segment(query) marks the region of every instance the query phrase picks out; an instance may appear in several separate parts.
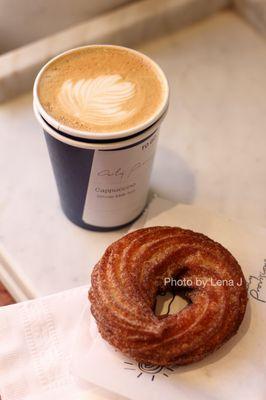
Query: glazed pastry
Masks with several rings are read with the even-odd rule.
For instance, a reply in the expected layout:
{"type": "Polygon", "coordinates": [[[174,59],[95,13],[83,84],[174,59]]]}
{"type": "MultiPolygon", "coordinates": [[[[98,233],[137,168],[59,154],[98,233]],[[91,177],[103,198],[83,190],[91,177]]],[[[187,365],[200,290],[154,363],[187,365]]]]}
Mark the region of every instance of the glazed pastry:
{"type": "Polygon", "coordinates": [[[247,298],[246,282],[238,262],[225,248],[202,234],[175,227],[162,227],[158,226],[135,231],[125,236],[108,247],[103,256],[94,268],[92,275],[92,283],[89,295],[91,309],[101,335],[105,340],[125,354],[139,362],[162,365],[180,365],[192,363],[200,360],[217,349],[237,332],[245,313],[247,298]],[[173,286],[173,282],[182,280],[184,289],[189,304],[175,315],[169,315],[164,318],[157,317],[154,312],[156,296],[161,290],[177,291],[181,288],[173,286]]]}

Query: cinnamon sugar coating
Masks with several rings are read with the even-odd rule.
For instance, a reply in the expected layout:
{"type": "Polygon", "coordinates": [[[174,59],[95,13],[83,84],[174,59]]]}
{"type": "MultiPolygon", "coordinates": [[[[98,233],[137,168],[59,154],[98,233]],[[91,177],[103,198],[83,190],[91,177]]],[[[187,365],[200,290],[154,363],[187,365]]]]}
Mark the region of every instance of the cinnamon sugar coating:
{"type": "Polygon", "coordinates": [[[158,226],[134,231],[109,246],[101,259],[94,268],[92,275],[92,284],[89,293],[89,299],[91,303],[91,311],[96,321],[100,333],[103,338],[120,351],[139,362],[162,365],[182,365],[192,363],[200,360],[217,349],[237,332],[245,313],[247,298],[246,282],[238,262],[224,247],[202,234],[175,227],[162,227],[158,226]],[[165,282],[171,277],[185,280],[189,286],[186,295],[190,303],[178,313],[161,319],[154,314],[154,307],[158,291],[166,288],[165,282]]]}

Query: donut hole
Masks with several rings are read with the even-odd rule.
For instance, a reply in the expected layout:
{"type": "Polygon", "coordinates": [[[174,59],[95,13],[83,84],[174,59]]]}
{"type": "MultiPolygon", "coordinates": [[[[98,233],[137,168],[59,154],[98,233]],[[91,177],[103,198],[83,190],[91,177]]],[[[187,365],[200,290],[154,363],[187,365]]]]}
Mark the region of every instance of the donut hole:
{"type": "Polygon", "coordinates": [[[154,309],[154,313],[159,319],[165,318],[169,315],[173,315],[178,313],[186,307],[191,303],[190,299],[186,295],[188,291],[181,288],[177,290],[171,290],[167,289],[163,291],[159,290],[156,296],[154,309]]]}

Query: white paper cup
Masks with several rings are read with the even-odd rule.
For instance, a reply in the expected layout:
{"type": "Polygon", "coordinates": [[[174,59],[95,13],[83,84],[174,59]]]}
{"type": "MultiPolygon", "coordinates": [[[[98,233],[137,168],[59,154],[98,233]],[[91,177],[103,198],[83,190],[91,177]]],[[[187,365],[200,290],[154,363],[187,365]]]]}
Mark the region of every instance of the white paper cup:
{"type": "Polygon", "coordinates": [[[165,77],[166,89],[165,103],[156,117],[150,120],[148,124],[143,125],[141,130],[130,130],[101,135],[90,132],[77,131],[71,128],[60,125],[43,110],[38,98],[37,89],[40,76],[46,65],[37,76],[34,87],[34,112],[37,119],[43,129],[55,177],[62,208],[66,216],[74,223],[86,229],[103,231],[117,229],[134,221],[142,212],[146,204],[150,178],[160,125],[166,114],[168,106],[168,86],[165,77]]]}

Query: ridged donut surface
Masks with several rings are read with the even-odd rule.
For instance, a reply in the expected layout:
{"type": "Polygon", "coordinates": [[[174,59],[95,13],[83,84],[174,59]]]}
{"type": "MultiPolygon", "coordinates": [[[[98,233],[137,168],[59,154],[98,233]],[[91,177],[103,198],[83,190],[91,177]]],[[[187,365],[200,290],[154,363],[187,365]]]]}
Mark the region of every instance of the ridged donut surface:
{"type": "Polygon", "coordinates": [[[162,365],[180,365],[192,363],[200,360],[218,348],[236,333],[244,316],[247,302],[246,282],[238,262],[223,246],[202,234],[175,227],[159,226],[137,230],[123,237],[109,246],[93,271],[89,296],[92,312],[102,337],[113,346],[139,362],[162,365]],[[190,304],[176,314],[160,318],[154,314],[156,295],[162,290],[179,290],[172,281],[184,282],[182,288],[186,290],[186,297],[190,304]]]}

